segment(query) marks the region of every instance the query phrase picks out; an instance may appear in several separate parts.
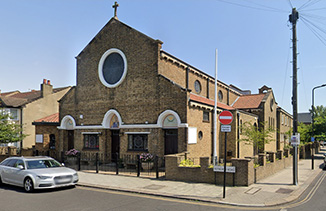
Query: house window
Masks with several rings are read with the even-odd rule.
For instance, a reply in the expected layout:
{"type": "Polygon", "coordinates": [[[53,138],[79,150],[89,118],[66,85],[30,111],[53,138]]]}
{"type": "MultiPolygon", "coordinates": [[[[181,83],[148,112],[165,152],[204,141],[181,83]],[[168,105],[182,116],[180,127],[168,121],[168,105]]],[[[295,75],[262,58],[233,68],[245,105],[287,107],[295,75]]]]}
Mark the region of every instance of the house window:
{"type": "Polygon", "coordinates": [[[242,130],[243,126],[242,124],[242,120],[240,120],[240,134],[242,134],[242,130]]]}
{"type": "Polygon", "coordinates": [[[148,151],[148,135],[146,134],[129,134],[128,137],[128,150],[133,151],[148,151]]]}
{"type": "Polygon", "coordinates": [[[55,149],[55,135],[54,134],[50,134],[50,139],[49,148],[51,149],[55,149]]]}
{"type": "Polygon", "coordinates": [[[203,132],[201,131],[199,131],[198,136],[199,140],[202,140],[203,136],[203,132]]]}
{"type": "Polygon", "coordinates": [[[195,89],[196,93],[200,94],[201,90],[201,85],[199,81],[197,79],[194,84],[195,89]]]}
{"type": "Polygon", "coordinates": [[[218,94],[218,98],[221,103],[223,99],[223,94],[221,90],[219,90],[218,94]]]}
{"type": "Polygon", "coordinates": [[[203,121],[205,122],[209,122],[209,112],[207,111],[203,111],[203,121]]]}
{"type": "Polygon", "coordinates": [[[6,109],[1,109],[0,112],[1,110],[1,114],[5,115],[9,115],[11,120],[18,120],[18,109],[10,108],[4,108],[6,109]]]}
{"type": "Polygon", "coordinates": [[[97,134],[84,134],[84,148],[87,149],[99,149],[99,135],[97,134]]]}

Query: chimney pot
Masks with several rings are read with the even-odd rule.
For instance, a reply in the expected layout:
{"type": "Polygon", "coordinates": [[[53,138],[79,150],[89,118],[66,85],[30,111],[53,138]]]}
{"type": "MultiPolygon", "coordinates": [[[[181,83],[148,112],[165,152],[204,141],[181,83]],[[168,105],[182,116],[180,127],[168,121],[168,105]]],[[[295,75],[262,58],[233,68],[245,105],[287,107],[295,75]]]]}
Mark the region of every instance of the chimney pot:
{"type": "Polygon", "coordinates": [[[46,84],[47,82],[47,80],[45,79],[43,79],[43,84],[46,84]]]}
{"type": "Polygon", "coordinates": [[[47,80],[47,84],[50,85],[51,85],[50,80],[47,80]]]}

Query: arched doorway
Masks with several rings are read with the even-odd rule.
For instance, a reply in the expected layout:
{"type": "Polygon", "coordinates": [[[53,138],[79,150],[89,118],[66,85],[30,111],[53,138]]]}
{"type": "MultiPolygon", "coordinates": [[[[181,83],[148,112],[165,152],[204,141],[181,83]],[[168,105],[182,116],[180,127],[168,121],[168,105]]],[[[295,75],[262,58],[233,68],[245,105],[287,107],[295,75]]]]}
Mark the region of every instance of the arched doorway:
{"type": "Polygon", "coordinates": [[[59,128],[62,129],[66,130],[64,134],[66,134],[63,136],[67,137],[67,150],[73,149],[74,147],[74,131],[76,124],[76,123],[73,117],[69,115],[67,115],[62,119],[61,124],[59,128]]]}
{"type": "Polygon", "coordinates": [[[176,117],[172,114],[169,114],[165,116],[165,117],[162,124],[164,132],[164,154],[166,155],[170,154],[174,154],[178,153],[178,122],[176,117]]]}
{"type": "Polygon", "coordinates": [[[110,120],[111,142],[111,160],[114,162],[116,162],[118,158],[118,156],[117,156],[120,152],[120,138],[119,133],[120,135],[119,124],[119,120],[116,114],[113,114],[110,120]]]}

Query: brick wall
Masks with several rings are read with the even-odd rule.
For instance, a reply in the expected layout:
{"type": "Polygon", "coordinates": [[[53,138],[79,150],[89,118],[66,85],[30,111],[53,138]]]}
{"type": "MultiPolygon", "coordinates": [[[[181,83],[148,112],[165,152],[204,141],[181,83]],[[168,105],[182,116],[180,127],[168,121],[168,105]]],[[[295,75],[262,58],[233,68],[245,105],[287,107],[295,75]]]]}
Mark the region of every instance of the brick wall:
{"type": "MultiPolygon", "coordinates": [[[[171,155],[165,156],[166,175],[166,179],[173,180],[183,181],[188,182],[193,182],[210,183],[215,184],[222,185],[224,180],[224,172],[214,172],[213,168],[209,168],[209,157],[200,157],[200,167],[178,167],[178,158],[184,156],[179,154],[177,155],[171,155]]],[[[236,173],[227,173],[226,180],[226,184],[229,186],[235,185],[236,186],[248,186],[254,182],[254,177],[253,161],[249,159],[232,159],[232,166],[236,166],[236,173]]]]}

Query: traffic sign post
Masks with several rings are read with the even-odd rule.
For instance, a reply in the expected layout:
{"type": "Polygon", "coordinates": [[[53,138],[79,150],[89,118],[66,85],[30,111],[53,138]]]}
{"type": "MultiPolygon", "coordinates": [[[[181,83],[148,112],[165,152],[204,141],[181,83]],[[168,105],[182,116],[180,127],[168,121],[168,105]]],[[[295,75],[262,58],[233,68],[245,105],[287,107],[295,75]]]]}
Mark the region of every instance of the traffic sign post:
{"type": "Polygon", "coordinates": [[[231,125],[221,125],[221,132],[231,132],[231,125]]]}
{"type": "Polygon", "coordinates": [[[294,181],[295,184],[293,185],[297,185],[298,177],[298,172],[297,168],[298,164],[298,147],[300,143],[300,133],[295,133],[295,134],[291,136],[291,145],[293,146],[294,150],[293,160],[294,166],[295,167],[293,171],[294,181]]]}
{"type": "Polygon", "coordinates": [[[224,155],[224,175],[223,192],[223,198],[225,198],[226,182],[226,168],[227,170],[226,163],[227,145],[227,132],[231,132],[231,125],[228,124],[231,124],[233,120],[233,116],[231,112],[226,110],[222,112],[221,112],[219,116],[219,120],[222,125],[221,126],[221,131],[226,133],[225,134],[224,155]]]}
{"type": "Polygon", "coordinates": [[[226,125],[227,125],[231,124],[233,120],[233,116],[231,112],[226,110],[222,112],[221,112],[219,116],[219,120],[221,124],[226,125]]]}

